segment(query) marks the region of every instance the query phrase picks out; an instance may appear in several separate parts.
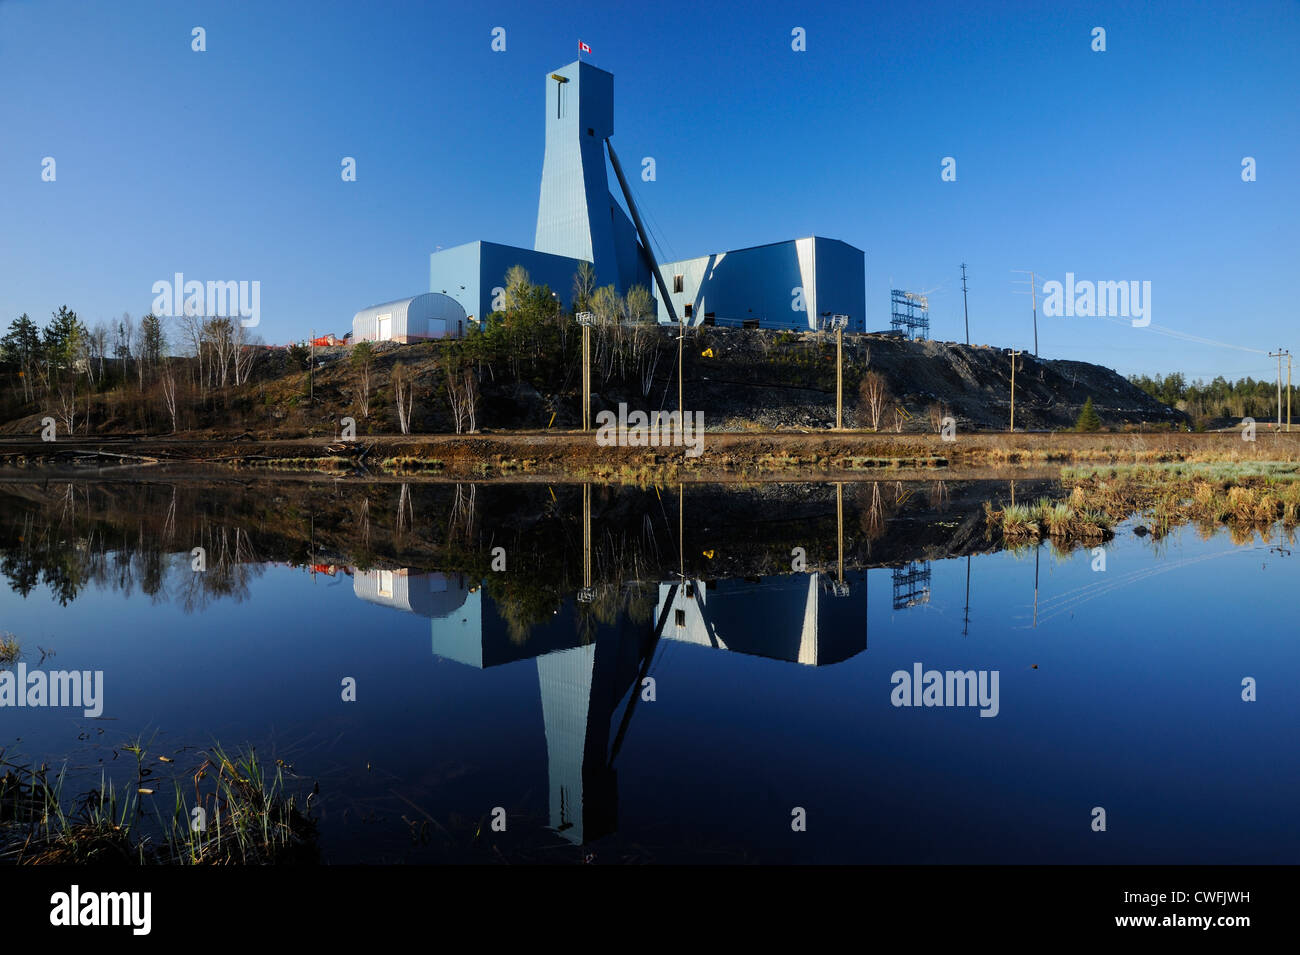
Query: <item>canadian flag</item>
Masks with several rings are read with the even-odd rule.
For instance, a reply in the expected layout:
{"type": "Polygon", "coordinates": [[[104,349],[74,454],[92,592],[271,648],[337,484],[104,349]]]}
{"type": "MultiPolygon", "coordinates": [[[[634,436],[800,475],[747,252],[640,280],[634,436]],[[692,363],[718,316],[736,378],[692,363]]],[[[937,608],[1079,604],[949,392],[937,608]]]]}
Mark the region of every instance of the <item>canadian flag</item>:
{"type": "Polygon", "coordinates": [[[592,52],[590,46],[583,42],[579,40],[579,49],[581,53],[585,53],[589,54],[592,52]]]}

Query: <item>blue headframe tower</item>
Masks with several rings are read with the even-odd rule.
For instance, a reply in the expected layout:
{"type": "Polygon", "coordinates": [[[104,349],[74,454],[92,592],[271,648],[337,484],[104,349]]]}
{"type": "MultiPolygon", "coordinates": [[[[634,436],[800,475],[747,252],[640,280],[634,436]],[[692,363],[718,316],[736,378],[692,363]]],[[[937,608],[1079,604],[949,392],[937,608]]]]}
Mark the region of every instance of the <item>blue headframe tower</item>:
{"type": "MultiPolygon", "coordinates": [[[[578,60],[547,75],[545,152],[534,250],[592,262],[598,286],[613,284],[621,294],[637,283],[650,288],[653,263],[639,222],[635,224],[618,204],[610,190],[605,158],[608,141],[613,133],[613,74],[578,60]]],[[[628,207],[635,211],[635,205],[616,164],[628,207]]],[[[610,148],[611,161],[618,163],[610,148]]]]}

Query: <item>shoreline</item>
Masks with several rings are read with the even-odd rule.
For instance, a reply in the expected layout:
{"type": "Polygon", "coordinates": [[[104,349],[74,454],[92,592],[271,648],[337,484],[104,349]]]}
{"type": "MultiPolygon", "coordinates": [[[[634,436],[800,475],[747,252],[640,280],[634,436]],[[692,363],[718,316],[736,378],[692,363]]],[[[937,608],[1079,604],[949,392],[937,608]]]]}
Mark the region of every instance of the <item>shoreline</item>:
{"type": "Polygon", "coordinates": [[[361,436],[349,442],[330,437],[287,437],[239,435],[123,436],[64,439],[53,442],[11,437],[0,438],[0,480],[39,477],[146,477],[151,471],[193,480],[250,473],[371,480],[566,480],[636,483],[810,479],[839,480],[932,478],[973,479],[1049,471],[1069,464],[1239,463],[1266,462],[1300,463],[1300,427],[1293,433],[1261,431],[1254,442],[1244,442],[1238,432],[1184,433],[979,432],[944,440],[937,434],[807,431],[705,433],[701,455],[692,458],[683,447],[601,446],[590,431],[543,431],[361,436]]]}

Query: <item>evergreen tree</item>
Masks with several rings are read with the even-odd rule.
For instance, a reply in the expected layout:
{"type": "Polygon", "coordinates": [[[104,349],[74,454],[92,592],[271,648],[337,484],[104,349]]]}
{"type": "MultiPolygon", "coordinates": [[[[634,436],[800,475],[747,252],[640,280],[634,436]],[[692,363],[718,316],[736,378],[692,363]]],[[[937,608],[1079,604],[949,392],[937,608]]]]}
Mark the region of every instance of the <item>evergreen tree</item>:
{"type": "Polygon", "coordinates": [[[32,398],[35,385],[32,379],[34,370],[40,359],[41,351],[41,340],[38,327],[25,312],[12,323],[7,334],[0,341],[0,358],[17,365],[24,397],[28,400],[32,398]]]}
{"type": "Polygon", "coordinates": [[[1081,432],[1092,432],[1099,431],[1102,426],[1102,422],[1094,408],[1091,397],[1088,396],[1076,422],[1075,430],[1081,432]]]}
{"type": "Polygon", "coordinates": [[[167,342],[161,319],[151,313],[142,318],[140,324],[140,357],[151,365],[157,365],[165,353],[167,342]]]}
{"type": "Polygon", "coordinates": [[[78,351],[86,334],[86,330],[76,313],[62,305],[57,312],[53,313],[51,323],[45,327],[42,344],[45,360],[53,369],[58,370],[70,367],[78,355],[78,351]]]}
{"type": "Polygon", "coordinates": [[[9,331],[0,341],[0,353],[5,361],[15,363],[22,369],[26,370],[38,356],[41,345],[38,327],[25,312],[10,325],[9,331]]]}

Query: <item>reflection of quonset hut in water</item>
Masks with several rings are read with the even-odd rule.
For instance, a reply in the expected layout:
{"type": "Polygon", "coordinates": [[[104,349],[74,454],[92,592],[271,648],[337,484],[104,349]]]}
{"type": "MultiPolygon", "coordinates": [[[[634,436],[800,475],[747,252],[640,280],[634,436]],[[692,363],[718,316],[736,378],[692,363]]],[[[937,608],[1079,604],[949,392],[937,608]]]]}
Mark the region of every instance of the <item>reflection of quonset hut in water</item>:
{"type": "Polygon", "coordinates": [[[369,602],[425,617],[444,618],[464,606],[471,592],[469,584],[464,575],[435,573],[413,573],[406,568],[393,570],[375,569],[355,572],[353,576],[354,595],[369,602]]]}

